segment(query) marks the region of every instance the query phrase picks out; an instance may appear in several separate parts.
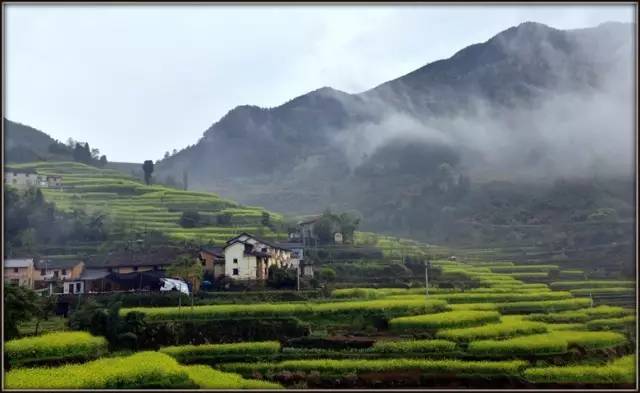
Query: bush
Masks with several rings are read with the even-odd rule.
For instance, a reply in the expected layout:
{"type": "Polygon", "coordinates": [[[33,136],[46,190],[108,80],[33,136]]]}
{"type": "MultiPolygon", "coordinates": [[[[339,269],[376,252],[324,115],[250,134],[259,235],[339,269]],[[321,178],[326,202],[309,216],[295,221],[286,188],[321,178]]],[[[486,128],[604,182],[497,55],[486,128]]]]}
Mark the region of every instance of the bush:
{"type": "Polygon", "coordinates": [[[374,345],[375,340],[371,338],[357,337],[349,337],[336,336],[332,337],[304,337],[294,338],[288,341],[286,345],[289,347],[300,348],[319,348],[331,350],[363,349],[369,348],[374,345]]]}
{"type": "Polygon", "coordinates": [[[555,331],[549,334],[550,336],[566,340],[570,348],[571,347],[577,347],[586,350],[591,350],[616,347],[626,343],[627,341],[623,334],[612,332],[597,332],[575,331],[555,331]]]}
{"type": "Polygon", "coordinates": [[[445,340],[404,340],[394,341],[387,340],[383,341],[379,341],[374,344],[372,348],[372,352],[387,353],[401,352],[424,353],[448,353],[456,350],[456,343],[445,340]]]}
{"type": "Polygon", "coordinates": [[[234,363],[220,365],[224,371],[234,371],[243,374],[247,374],[257,371],[263,373],[271,373],[285,371],[293,372],[298,371],[310,372],[315,371],[325,375],[340,376],[350,373],[387,372],[400,371],[419,370],[422,375],[477,376],[518,376],[528,363],[520,360],[506,361],[472,361],[450,360],[410,359],[383,359],[377,360],[357,359],[353,360],[349,359],[336,360],[332,359],[319,359],[317,360],[293,360],[276,363],[234,363]]]}
{"type": "Polygon", "coordinates": [[[392,330],[404,330],[437,329],[453,327],[461,327],[474,326],[492,322],[498,322],[500,319],[500,313],[493,311],[452,311],[426,315],[421,315],[415,316],[394,318],[388,322],[392,330]]]}
{"type": "Polygon", "coordinates": [[[452,304],[449,308],[453,311],[471,310],[486,311],[496,311],[499,309],[495,303],[461,303],[459,304],[452,304]]]}
{"type": "Polygon", "coordinates": [[[582,365],[555,367],[539,367],[526,369],[523,374],[526,380],[533,383],[565,383],[573,385],[577,383],[600,384],[631,384],[635,382],[635,365],[636,367],[635,355],[628,355],[613,361],[605,365],[589,366],[591,365],[582,365]]]}
{"type": "Polygon", "coordinates": [[[192,365],[184,367],[190,379],[197,384],[200,389],[260,389],[284,389],[281,385],[272,382],[242,378],[240,375],[222,372],[207,366],[201,365],[192,365]]]}
{"type": "Polygon", "coordinates": [[[603,295],[611,295],[626,294],[633,295],[635,292],[635,288],[624,288],[616,287],[608,288],[604,287],[602,288],[584,288],[571,290],[570,293],[575,296],[580,296],[603,295]]]}
{"type": "Polygon", "coordinates": [[[499,303],[498,306],[499,311],[504,314],[529,313],[551,312],[558,311],[580,309],[591,305],[591,299],[585,299],[582,298],[578,299],[553,300],[545,301],[528,301],[508,303],[499,303]]]}
{"type": "Polygon", "coordinates": [[[483,326],[457,329],[451,329],[441,330],[437,332],[436,337],[459,342],[466,342],[485,339],[502,339],[517,336],[536,334],[547,332],[546,324],[542,323],[525,321],[503,317],[502,322],[489,324],[483,326]]]}
{"type": "Polygon", "coordinates": [[[40,362],[46,362],[54,360],[86,360],[96,358],[104,354],[107,350],[107,342],[105,338],[92,336],[91,334],[84,332],[62,332],[58,333],[50,333],[39,336],[12,340],[5,343],[5,351],[9,363],[12,367],[21,364],[36,364],[40,362]]]}

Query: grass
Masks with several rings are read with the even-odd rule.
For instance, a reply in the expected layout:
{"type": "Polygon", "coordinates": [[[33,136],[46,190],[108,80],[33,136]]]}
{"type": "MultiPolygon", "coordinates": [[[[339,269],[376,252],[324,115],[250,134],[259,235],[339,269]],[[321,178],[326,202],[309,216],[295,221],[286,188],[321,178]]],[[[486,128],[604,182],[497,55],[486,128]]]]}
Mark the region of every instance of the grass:
{"type": "Polygon", "coordinates": [[[59,332],[57,333],[49,333],[38,336],[11,340],[5,343],[4,349],[9,362],[13,366],[24,363],[37,363],[38,361],[53,360],[76,359],[92,359],[106,353],[108,344],[105,338],[93,336],[86,332],[59,332]]]}
{"type": "Polygon", "coordinates": [[[475,326],[492,322],[498,322],[500,319],[500,313],[493,311],[450,311],[440,313],[394,318],[389,321],[389,325],[392,330],[437,329],[460,327],[475,326]]]}
{"type": "Polygon", "coordinates": [[[567,292],[552,292],[513,293],[506,292],[504,293],[476,293],[470,292],[432,295],[431,298],[443,299],[452,304],[457,303],[483,303],[487,302],[500,303],[514,302],[531,301],[554,300],[567,299],[572,297],[571,293],[567,292]]]}
{"type": "Polygon", "coordinates": [[[524,370],[523,374],[525,379],[533,383],[562,383],[573,384],[577,383],[600,384],[631,384],[635,382],[635,365],[636,367],[635,355],[629,355],[617,359],[604,365],[593,366],[583,365],[578,365],[555,367],[535,367],[524,370]]]}
{"type": "Polygon", "coordinates": [[[281,388],[280,385],[261,381],[247,380],[238,375],[219,371],[206,366],[181,366],[170,356],[157,352],[139,352],[130,356],[105,358],[78,365],[69,365],[52,368],[19,368],[8,371],[5,375],[5,387],[11,389],[139,389],[196,388],[257,389],[266,389],[281,388]]]}
{"type": "Polygon", "coordinates": [[[546,324],[538,322],[525,321],[517,319],[510,319],[504,316],[502,321],[498,323],[493,323],[481,326],[475,327],[455,329],[445,329],[437,332],[436,337],[457,342],[466,342],[487,339],[499,339],[510,338],[516,336],[528,335],[548,332],[546,324]]]}

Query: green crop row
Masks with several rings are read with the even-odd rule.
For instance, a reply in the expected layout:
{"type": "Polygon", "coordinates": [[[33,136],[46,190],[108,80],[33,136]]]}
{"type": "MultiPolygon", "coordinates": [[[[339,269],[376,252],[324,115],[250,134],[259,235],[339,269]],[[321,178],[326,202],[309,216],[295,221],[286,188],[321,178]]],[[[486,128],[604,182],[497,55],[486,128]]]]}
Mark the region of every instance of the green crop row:
{"type": "Polygon", "coordinates": [[[564,281],[552,282],[550,285],[551,288],[555,290],[568,290],[584,288],[594,288],[603,287],[607,288],[616,287],[635,287],[635,281],[611,280],[588,280],[586,281],[564,281]]]}
{"type": "Polygon", "coordinates": [[[460,303],[458,304],[453,304],[448,307],[453,311],[473,310],[480,311],[496,311],[499,309],[495,303],[460,303]]]}
{"type": "Polygon", "coordinates": [[[377,341],[371,349],[372,352],[389,353],[407,352],[416,353],[447,353],[456,350],[456,343],[445,340],[400,340],[396,341],[388,340],[377,341]]]}
{"type": "Polygon", "coordinates": [[[389,321],[390,328],[394,330],[407,330],[436,329],[475,326],[491,322],[498,322],[500,319],[500,313],[493,311],[450,311],[440,313],[394,318],[389,321]]]}
{"type": "Polygon", "coordinates": [[[248,342],[224,344],[213,344],[193,345],[173,346],[161,348],[159,351],[175,358],[180,361],[187,359],[192,360],[196,358],[200,359],[203,358],[230,355],[270,355],[280,352],[280,343],[276,341],[266,341],[264,342],[248,342]]]}
{"type": "Polygon", "coordinates": [[[517,336],[545,333],[547,332],[547,328],[546,324],[538,322],[524,321],[517,319],[510,319],[507,315],[498,323],[493,323],[481,326],[456,329],[445,329],[437,332],[436,337],[457,342],[466,342],[487,339],[502,339],[517,336]]]}
{"type": "Polygon", "coordinates": [[[533,383],[565,383],[574,384],[578,383],[599,384],[631,384],[635,382],[636,366],[635,355],[628,355],[613,361],[605,365],[580,365],[553,367],[543,367],[529,368],[524,371],[524,378],[533,383]]]}
{"type": "Polygon", "coordinates": [[[380,300],[310,303],[272,303],[248,304],[209,305],[190,307],[158,307],[154,308],[144,307],[120,309],[121,314],[125,315],[130,312],[139,312],[145,314],[146,318],[154,320],[179,319],[204,319],[218,317],[249,316],[264,316],[315,315],[356,312],[374,312],[397,311],[415,314],[423,312],[433,312],[445,310],[447,306],[446,301],[434,299],[425,301],[423,297],[422,299],[395,300],[380,300]]]}
{"type": "Polygon", "coordinates": [[[231,389],[254,388],[279,388],[281,386],[266,382],[246,380],[238,375],[222,372],[203,366],[181,366],[170,356],[157,352],[141,352],[130,356],[122,357],[105,358],[78,365],[68,365],[52,368],[19,368],[8,371],[5,375],[5,387],[11,389],[134,389],[153,388],[157,389],[168,388],[224,388],[231,389]]]}
{"type": "Polygon", "coordinates": [[[491,271],[497,273],[514,273],[537,272],[547,272],[560,268],[556,265],[514,265],[512,266],[491,266],[491,271]]]}
{"type": "Polygon", "coordinates": [[[591,299],[578,298],[576,299],[553,300],[543,301],[527,301],[507,303],[499,303],[498,306],[499,311],[504,314],[532,313],[549,312],[578,309],[590,306],[592,303],[591,299]]]}
{"type": "Polygon", "coordinates": [[[602,305],[597,307],[574,310],[554,313],[540,314],[532,314],[527,316],[526,319],[550,323],[572,323],[585,322],[594,319],[610,318],[623,316],[625,312],[622,307],[602,305]]]}
{"type": "Polygon", "coordinates": [[[575,296],[580,296],[603,295],[626,294],[633,295],[635,292],[635,288],[630,287],[626,288],[622,287],[623,288],[617,287],[606,288],[585,288],[570,290],[571,294],[575,296]]]}
{"type": "Polygon", "coordinates": [[[30,337],[7,341],[4,346],[4,350],[10,364],[13,366],[24,363],[36,363],[40,361],[64,359],[90,359],[98,357],[107,352],[107,341],[102,337],[97,337],[85,332],[59,332],[55,333],[49,333],[34,337],[30,337]]]}
{"type": "Polygon", "coordinates": [[[504,361],[474,361],[452,360],[408,359],[382,359],[378,360],[360,359],[355,360],[347,359],[338,360],[334,359],[313,360],[292,360],[275,363],[232,363],[221,365],[222,370],[249,374],[255,371],[263,373],[271,373],[287,371],[292,372],[302,371],[307,372],[315,371],[325,374],[342,376],[348,373],[383,372],[418,370],[424,375],[484,376],[518,376],[528,363],[520,360],[504,361]]]}
{"type": "Polygon", "coordinates": [[[586,323],[586,328],[589,330],[608,330],[623,329],[629,327],[633,327],[636,322],[635,316],[626,316],[619,318],[614,318],[598,319],[590,321],[586,323]]]}
{"type": "Polygon", "coordinates": [[[438,294],[431,296],[432,298],[445,300],[449,303],[453,304],[458,303],[474,303],[493,302],[500,303],[530,301],[535,301],[554,300],[567,299],[572,297],[571,293],[567,292],[546,292],[511,293],[507,292],[503,293],[478,293],[468,292],[460,293],[438,294]]]}

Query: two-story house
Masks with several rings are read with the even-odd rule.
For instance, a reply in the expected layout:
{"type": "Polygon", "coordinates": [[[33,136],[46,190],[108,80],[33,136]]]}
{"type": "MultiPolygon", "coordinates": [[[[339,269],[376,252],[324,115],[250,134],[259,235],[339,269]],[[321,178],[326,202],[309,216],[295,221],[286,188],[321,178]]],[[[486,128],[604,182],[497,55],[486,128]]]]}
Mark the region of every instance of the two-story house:
{"type": "Polygon", "coordinates": [[[51,293],[56,292],[60,289],[64,293],[84,293],[84,283],[80,278],[83,272],[85,265],[83,261],[77,260],[54,260],[46,259],[36,261],[33,276],[34,284],[36,289],[49,288],[51,293]]]}
{"type": "Polygon", "coordinates": [[[269,267],[274,266],[284,267],[290,262],[292,253],[290,249],[269,241],[261,239],[247,233],[243,233],[227,241],[224,247],[225,265],[225,276],[229,277],[236,280],[264,280],[268,278],[268,271],[269,267]]]}
{"type": "Polygon", "coordinates": [[[34,285],[33,277],[34,263],[33,258],[27,259],[8,259],[3,262],[4,270],[4,279],[8,282],[17,285],[33,289],[34,285]]]}

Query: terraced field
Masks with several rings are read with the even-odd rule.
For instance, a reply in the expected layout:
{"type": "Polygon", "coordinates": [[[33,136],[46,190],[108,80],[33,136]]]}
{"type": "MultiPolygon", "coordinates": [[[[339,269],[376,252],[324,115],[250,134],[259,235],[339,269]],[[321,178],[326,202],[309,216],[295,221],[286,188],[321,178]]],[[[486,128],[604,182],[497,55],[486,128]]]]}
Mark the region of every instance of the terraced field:
{"type": "MultiPolygon", "coordinates": [[[[80,208],[90,212],[103,212],[124,224],[126,228],[140,231],[157,230],[176,240],[196,240],[202,243],[211,242],[224,242],[235,235],[244,231],[250,232],[268,239],[274,239],[283,233],[277,233],[261,223],[264,208],[243,206],[212,193],[185,191],[158,185],[147,185],[119,171],[98,168],[74,162],[37,162],[10,166],[16,168],[28,168],[36,170],[39,175],[59,175],[63,177],[63,189],[42,189],[46,200],[54,202],[59,210],[69,211],[73,208],[80,208]],[[179,223],[183,211],[197,211],[207,223],[197,228],[182,228],[179,223]],[[217,216],[230,216],[230,223],[223,225],[218,225],[217,216]]],[[[268,211],[272,223],[282,222],[282,215],[268,211]]]]}

